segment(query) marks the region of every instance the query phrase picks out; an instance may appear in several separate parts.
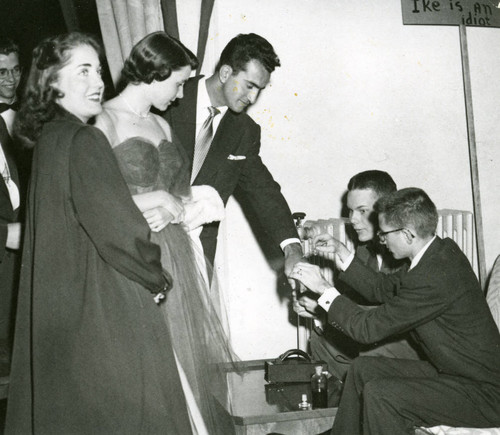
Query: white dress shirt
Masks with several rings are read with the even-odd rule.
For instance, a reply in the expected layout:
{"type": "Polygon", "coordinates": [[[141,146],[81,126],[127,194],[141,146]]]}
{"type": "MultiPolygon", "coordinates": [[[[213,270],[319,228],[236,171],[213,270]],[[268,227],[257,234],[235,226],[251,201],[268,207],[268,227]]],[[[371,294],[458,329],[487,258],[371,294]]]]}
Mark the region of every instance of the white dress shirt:
{"type": "Polygon", "coordinates": [[[18,208],[20,204],[20,199],[18,186],[15,183],[10,176],[10,171],[1,143],[0,145],[0,172],[2,175],[2,179],[6,186],[8,190],[11,203],[14,211],[18,208]],[[8,179],[4,179],[4,174],[9,174],[8,179]]]}

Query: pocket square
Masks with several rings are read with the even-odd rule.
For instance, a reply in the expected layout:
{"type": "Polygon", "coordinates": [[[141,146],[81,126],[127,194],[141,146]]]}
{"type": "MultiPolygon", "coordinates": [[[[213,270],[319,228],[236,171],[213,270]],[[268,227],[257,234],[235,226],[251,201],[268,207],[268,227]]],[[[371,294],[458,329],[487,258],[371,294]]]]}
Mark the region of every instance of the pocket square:
{"type": "Polygon", "coordinates": [[[246,158],[246,156],[239,155],[237,156],[231,154],[226,158],[229,160],[245,160],[246,158]]]}

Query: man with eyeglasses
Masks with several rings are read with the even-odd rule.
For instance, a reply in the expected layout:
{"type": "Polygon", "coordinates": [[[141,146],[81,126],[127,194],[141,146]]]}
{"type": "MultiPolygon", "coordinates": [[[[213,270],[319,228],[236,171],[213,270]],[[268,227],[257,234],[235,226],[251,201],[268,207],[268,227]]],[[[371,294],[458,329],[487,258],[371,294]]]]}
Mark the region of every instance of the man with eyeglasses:
{"type": "MultiPolygon", "coordinates": [[[[301,317],[313,317],[316,325],[311,333],[310,342],[311,353],[315,359],[327,361],[330,372],[343,381],[353,359],[359,355],[370,356],[383,356],[395,358],[420,359],[410,340],[405,336],[397,336],[369,344],[363,344],[355,341],[325,321],[323,310],[319,307],[316,299],[308,292],[294,299],[294,309],[301,317]]],[[[379,243],[376,233],[378,227],[376,214],[373,209],[376,202],[379,198],[397,190],[396,184],[390,175],[386,172],[378,170],[367,170],[354,175],[349,181],[347,188],[346,205],[349,212],[349,222],[357,237],[356,251],[355,255],[364,264],[378,272],[394,273],[406,264],[406,260],[395,260],[383,245],[379,243]]],[[[368,310],[374,305],[368,301],[347,285],[340,282],[336,285],[340,292],[368,310]]]]}
{"type": "Polygon", "coordinates": [[[382,304],[367,312],[333,288],[323,279],[317,266],[301,263],[295,266],[291,275],[320,296],[318,303],[327,312],[330,323],[357,341],[370,343],[408,330],[426,356],[421,361],[378,357],[358,357],[349,369],[332,431],[332,435],[349,434],[413,434],[416,426],[430,427],[440,425],[483,428],[500,426],[500,335],[476,276],[467,258],[453,240],[440,238],[435,235],[438,217],[435,205],[423,190],[416,188],[405,188],[381,198],[375,205],[380,228],[379,237],[396,259],[407,258],[410,262],[409,267],[394,274],[377,273],[364,265],[340,242],[328,235],[318,236],[315,240],[317,251],[335,254],[335,260],[341,269],[341,278],[366,298],[382,304]]]}
{"type": "Polygon", "coordinates": [[[16,93],[20,81],[21,73],[17,45],[9,39],[0,39],[0,170],[2,177],[0,183],[0,368],[4,366],[1,363],[8,363],[12,337],[19,266],[19,260],[18,251],[20,247],[21,235],[21,224],[19,220],[19,212],[21,204],[20,183],[17,168],[14,144],[12,138],[12,130],[18,103],[16,93]]]}
{"type": "Polygon", "coordinates": [[[21,78],[21,67],[19,61],[19,50],[17,45],[11,40],[3,37],[0,41],[0,116],[5,124],[10,135],[12,136],[12,129],[14,120],[18,107],[17,94],[16,94],[21,78]]]}

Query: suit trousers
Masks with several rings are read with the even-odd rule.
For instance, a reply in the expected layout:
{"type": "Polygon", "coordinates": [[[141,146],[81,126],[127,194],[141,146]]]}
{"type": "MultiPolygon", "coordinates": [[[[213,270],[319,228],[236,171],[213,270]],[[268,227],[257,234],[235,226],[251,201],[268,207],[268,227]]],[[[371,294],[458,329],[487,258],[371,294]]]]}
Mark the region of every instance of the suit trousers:
{"type": "MultiPolygon", "coordinates": [[[[366,356],[396,358],[402,359],[417,360],[421,359],[418,353],[406,337],[399,336],[391,337],[378,343],[367,345],[360,344],[350,338],[331,325],[326,324],[321,334],[314,329],[311,334],[310,343],[310,348],[314,359],[327,361],[329,371],[342,380],[344,380],[348,369],[353,360],[359,356],[366,356]]],[[[372,307],[366,307],[367,310],[372,307]]]]}
{"type": "Polygon", "coordinates": [[[414,434],[415,428],[420,426],[429,427],[442,424],[457,427],[493,427],[500,424],[500,417],[498,413],[499,387],[458,377],[441,374],[429,363],[425,361],[404,360],[382,357],[359,357],[353,363],[348,371],[341,400],[332,431],[332,435],[347,435],[366,434],[389,435],[414,434]]]}

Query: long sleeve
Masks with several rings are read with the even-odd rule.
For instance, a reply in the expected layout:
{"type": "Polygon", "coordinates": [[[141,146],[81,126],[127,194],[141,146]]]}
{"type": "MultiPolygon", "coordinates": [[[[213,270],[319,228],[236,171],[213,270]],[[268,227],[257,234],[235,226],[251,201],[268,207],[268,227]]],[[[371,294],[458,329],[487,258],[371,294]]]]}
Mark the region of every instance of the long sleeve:
{"type": "Polygon", "coordinates": [[[235,193],[237,199],[245,201],[251,207],[258,219],[261,225],[274,240],[278,246],[283,240],[291,238],[298,238],[295,226],[291,217],[291,212],[287,202],[281,192],[280,185],[276,182],[266,166],[262,161],[259,154],[260,148],[260,139],[261,129],[257,124],[253,124],[249,134],[253,137],[253,141],[247,153],[247,158],[243,166],[235,193]]]}
{"type": "Polygon", "coordinates": [[[147,223],[135,205],[120,172],[114,155],[103,134],[95,128],[83,127],[75,134],[70,153],[70,171],[71,195],[77,217],[103,259],[119,272],[154,292],[161,289],[164,283],[160,260],[160,248],[149,240],[150,233],[147,223]]]}
{"type": "Polygon", "coordinates": [[[361,294],[370,300],[375,300],[384,304],[370,310],[365,310],[343,295],[335,299],[328,313],[328,319],[330,323],[357,341],[364,343],[372,343],[393,335],[403,333],[425,324],[445,311],[450,301],[449,294],[442,292],[437,284],[446,277],[440,276],[438,271],[428,272],[434,274],[432,281],[426,278],[426,274],[421,274],[418,269],[410,273],[400,272],[390,275],[375,272],[361,263],[358,259],[354,259],[348,269],[340,275],[341,279],[361,294]]]}

